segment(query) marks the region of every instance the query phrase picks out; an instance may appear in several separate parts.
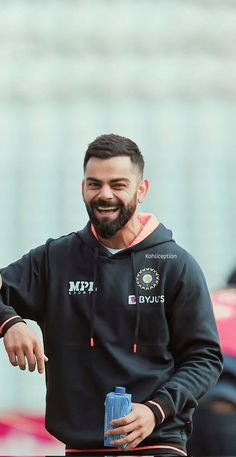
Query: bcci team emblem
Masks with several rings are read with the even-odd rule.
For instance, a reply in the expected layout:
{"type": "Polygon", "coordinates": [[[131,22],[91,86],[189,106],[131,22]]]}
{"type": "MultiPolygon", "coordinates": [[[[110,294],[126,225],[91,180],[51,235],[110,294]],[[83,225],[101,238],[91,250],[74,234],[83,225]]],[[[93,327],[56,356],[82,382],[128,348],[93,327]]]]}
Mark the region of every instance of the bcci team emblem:
{"type": "Polygon", "coordinates": [[[142,289],[145,290],[150,290],[156,287],[159,282],[159,275],[156,270],[155,270],[152,268],[144,268],[137,273],[136,278],[137,285],[142,289]]]}

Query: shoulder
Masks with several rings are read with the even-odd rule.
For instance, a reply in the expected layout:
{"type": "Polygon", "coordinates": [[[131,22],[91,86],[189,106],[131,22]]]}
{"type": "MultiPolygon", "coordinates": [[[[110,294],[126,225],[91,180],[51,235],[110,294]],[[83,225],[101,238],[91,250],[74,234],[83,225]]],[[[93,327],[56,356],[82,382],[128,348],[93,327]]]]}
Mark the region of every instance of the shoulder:
{"type": "Polygon", "coordinates": [[[182,247],[175,242],[168,242],[164,248],[163,244],[162,250],[165,257],[166,266],[167,278],[173,286],[182,283],[191,285],[198,283],[205,283],[204,275],[202,269],[199,264],[195,257],[182,247]]]}
{"type": "Polygon", "coordinates": [[[49,238],[46,242],[44,246],[47,248],[56,249],[66,247],[78,242],[78,237],[76,232],[71,232],[71,233],[64,235],[61,236],[57,238],[49,238]]]}
{"type": "Polygon", "coordinates": [[[71,255],[71,254],[75,249],[79,247],[80,243],[80,240],[76,232],[71,232],[71,233],[61,236],[57,238],[51,238],[47,240],[44,246],[45,254],[48,259],[49,259],[55,256],[67,255],[71,255]]]}

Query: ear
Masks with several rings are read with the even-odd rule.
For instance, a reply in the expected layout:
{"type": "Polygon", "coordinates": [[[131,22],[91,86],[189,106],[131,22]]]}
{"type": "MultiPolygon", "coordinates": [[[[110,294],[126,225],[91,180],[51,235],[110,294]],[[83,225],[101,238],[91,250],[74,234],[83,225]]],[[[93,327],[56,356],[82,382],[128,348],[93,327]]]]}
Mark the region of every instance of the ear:
{"type": "Polygon", "coordinates": [[[147,179],[143,179],[139,184],[138,186],[137,193],[137,197],[138,203],[142,203],[144,200],[148,191],[149,185],[149,181],[147,179]]]}

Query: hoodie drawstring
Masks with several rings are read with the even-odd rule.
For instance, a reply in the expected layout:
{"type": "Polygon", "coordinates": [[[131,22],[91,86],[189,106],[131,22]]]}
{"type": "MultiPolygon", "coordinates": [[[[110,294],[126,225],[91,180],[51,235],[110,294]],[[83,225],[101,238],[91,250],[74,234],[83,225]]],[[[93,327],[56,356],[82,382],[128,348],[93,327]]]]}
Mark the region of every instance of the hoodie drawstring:
{"type": "MultiPolygon", "coordinates": [[[[97,270],[98,272],[98,249],[96,246],[95,251],[94,267],[93,274],[93,282],[94,288],[92,298],[91,308],[90,327],[90,345],[91,349],[95,345],[94,340],[94,316],[95,312],[96,294],[97,270]]],[[[135,268],[134,257],[134,253],[132,250],[131,254],[132,270],[134,282],[135,291],[136,305],[136,313],[135,328],[134,335],[133,352],[136,353],[137,351],[138,339],[139,335],[140,315],[140,311],[139,298],[138,289],[136,281],[135,268]]]]}
{"type": "Polygon", "coordinates": [[[131,253],[132,269],[134,281],[135,289],[136,307],[136,315],[135,330],[134,335],[133,352],[136,353],[137,351],[138,338],[139,334],[140,315],[139,297],[137,284],[136,281],[135,271],[134,256],[134,252],[132,251],[131,253]]]}
{"type": "Polygon", "coordinates": [[[98,267],[98,249],[96,246],[95,251],[94,269],[93,274],[93,284],[94,288],[92,298],[91,310],[90,329],[90,347],[94,347],[94,314],[95,310],[96,292],[97,273],[98,267]]]}

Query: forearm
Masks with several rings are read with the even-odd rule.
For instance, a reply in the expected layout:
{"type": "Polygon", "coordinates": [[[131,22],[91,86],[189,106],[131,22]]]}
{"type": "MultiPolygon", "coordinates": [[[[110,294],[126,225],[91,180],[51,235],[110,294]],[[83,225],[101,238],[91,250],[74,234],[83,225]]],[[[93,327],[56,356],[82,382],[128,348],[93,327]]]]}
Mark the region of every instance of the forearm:
{"type": "MultiPolygon", "coordinates": [[[[3,337],[8,329],[13,325],[16,323],[20,322],[24,322],[24,321],[17,313],[14,309],[14,308],[5,304],[4,302],[0,291],[0,337],[3,337]]],[[[0,289],[2,288],[2,279],[0,274],[0,289]]]]}
{"type": "Polygon", "coordinates": [[[196,407],[198,401],[216,382],[222,370],[222,357],[220,348],[217,344],[207,351],[210,353],[208,355],[199,353],[194,355],[189,359],[184,361],[170,378],[154,395],[146,404],[154,413],[159,424],[163,422],[168,418],[174,417],[176,414],[180,414],[183,410],[196,407]]]}

